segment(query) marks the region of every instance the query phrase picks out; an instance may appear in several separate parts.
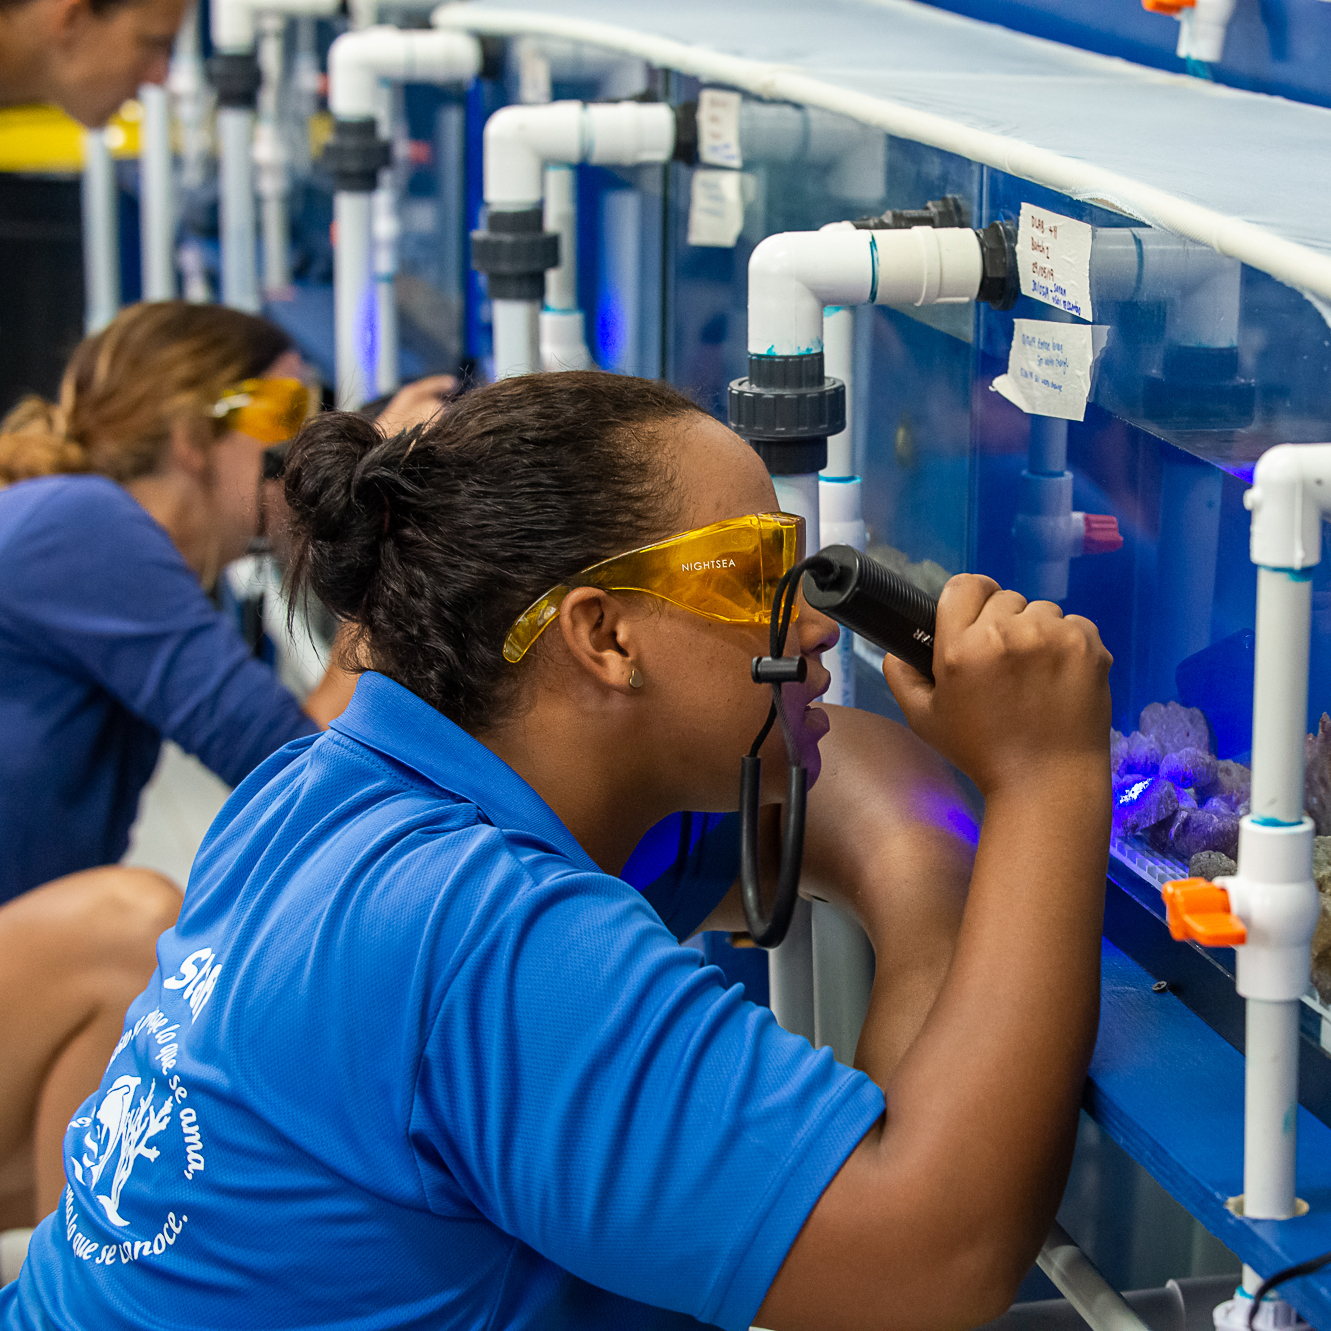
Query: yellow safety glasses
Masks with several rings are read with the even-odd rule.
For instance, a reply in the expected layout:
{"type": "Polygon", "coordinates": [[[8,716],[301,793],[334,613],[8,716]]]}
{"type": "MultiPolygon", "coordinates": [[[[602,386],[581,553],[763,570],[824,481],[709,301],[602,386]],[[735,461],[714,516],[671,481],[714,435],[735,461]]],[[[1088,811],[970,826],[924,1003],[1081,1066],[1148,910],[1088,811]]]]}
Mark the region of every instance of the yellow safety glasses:
{"type": "Polygon", "coordinates": [[[211,414],[216,418],[225,420],[229,428],[244,434],[260,443],[271,444],[289,440],[298,432],[310,412],[311,392],[303,381],[293,378],[255,378],[246,380],[227,390],[211,409],[211,414]]]}
{"type": "Polygon", "coordinates": [[[511,664],[519,661],[558,613],[564,599],[575,586],[593,586],[614,592],[638,592],[654,596],[694,613],[729,624],[766,624],[770,620],[772,600],[778,580],[804,556],[805,520],[793,514],[775,512],[749,515],[708,525],[594,564],[534,602],[513,625],[504,642],[503,655],[511,664]]]}

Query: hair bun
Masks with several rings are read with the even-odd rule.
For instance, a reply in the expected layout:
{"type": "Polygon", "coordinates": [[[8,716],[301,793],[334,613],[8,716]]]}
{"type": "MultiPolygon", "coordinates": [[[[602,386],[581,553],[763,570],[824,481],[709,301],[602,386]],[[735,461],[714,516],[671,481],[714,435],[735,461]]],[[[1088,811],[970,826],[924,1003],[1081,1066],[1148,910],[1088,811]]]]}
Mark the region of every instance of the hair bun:
{"type": "Polygon", "coordinates": [[[0,484],[10,484],[21,480],[48,475],[83,472],[89,470],[89,459],[82,445],[67,436],[65,413],[55,404],[33,394],[20,401],[0,423],[0,484]]]}
{"type": "Polygon", "coordinates": [[[388,531],[395,498],[404,499],[411,487],[403,478],[401,467],[415,432],[386,438],[372,422],[353,412],[328,412],[309,422],[292,443],[285,471],[285,493],[304,557],[297,562],[308,567],[313,590],[333,612],[344,616],[358,613],[378,569],[382,542],[388,531]]]}

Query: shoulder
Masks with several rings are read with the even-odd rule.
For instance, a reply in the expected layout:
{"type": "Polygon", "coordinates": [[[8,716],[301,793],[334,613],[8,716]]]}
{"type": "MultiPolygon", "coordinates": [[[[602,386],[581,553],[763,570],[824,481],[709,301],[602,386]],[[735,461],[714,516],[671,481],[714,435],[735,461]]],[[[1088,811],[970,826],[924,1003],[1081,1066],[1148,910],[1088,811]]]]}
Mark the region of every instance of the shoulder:
{"type": "Polygon", "coordinates": [[[108,478],[96,475],[65,475],[34,478],[9,486],[0,493],[0,546],[22,541],[26,544],[50,535],[72,553],[80,551],[100,561],[109,555],[103,542],[109,541],[121,547],[130,542],[169,542],[169,538],[127,490],[108,478]],[[68,542],[71,531],[79,535],[77,542],[68,542]]]}

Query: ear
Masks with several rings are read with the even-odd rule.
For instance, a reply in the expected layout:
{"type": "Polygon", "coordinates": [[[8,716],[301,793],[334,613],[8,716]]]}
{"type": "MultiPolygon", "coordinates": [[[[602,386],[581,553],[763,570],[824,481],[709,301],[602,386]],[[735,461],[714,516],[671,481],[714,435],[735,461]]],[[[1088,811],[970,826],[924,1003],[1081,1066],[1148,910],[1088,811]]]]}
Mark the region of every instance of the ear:
{"type": "Polygon", "coordinates": [[[168,445],[163,461],[168,469],[182,473],[199,480],[204,480],[208,477],[211,466],[208,452],[201,435],[194,423],[183,417],[172,421],[168,445]]]}
{"type": "Polygon", "coordinates": [[[59,43],[75,36],[87,21],[93,17],[89,0],[47,0],[47,16],[50,34],[55,42],[59,43]]]}
{"type": "Polygon", "coordinates": [[[626,695],[635,694],[629,683],[630,674],[638,662],[639,637],[636,622],[628,615],[625,603],[602,589],[584,586],[576,588],[565,597],[560,609],[558,624],[565,645],[574,661],[602,688],[626,695]]]}

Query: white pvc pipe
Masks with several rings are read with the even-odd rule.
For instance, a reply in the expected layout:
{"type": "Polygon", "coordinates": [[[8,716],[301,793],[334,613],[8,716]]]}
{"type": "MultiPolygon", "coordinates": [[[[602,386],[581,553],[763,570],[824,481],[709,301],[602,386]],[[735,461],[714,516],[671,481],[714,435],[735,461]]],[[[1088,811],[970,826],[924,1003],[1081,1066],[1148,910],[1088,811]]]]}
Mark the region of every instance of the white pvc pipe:
{"type": "MultiPolygon", "coordinates": [[[[400,359],[395,279],[398,268],[398,244],[400,231],[396,192],[392,185],[382,183],[372,194],[372,265],[376,305],[376,394],[380,396],[394,392],[400,385],[400,359]]],[[[390,166],[381,172],[381,182],[385,177],[391,182],[392,170],[390,166]]]]}
{"type": "Polygon", "coordinates": [[[545,167],[549,163],[588,163],[621,166],[668,162],[675,148],[675,116],[672,107],[659,103],[626,102],[588,105],[571,100],[540,105],[508,106],[493,113],[484,129],[484,194],[487,205],[512,212],[542,206],[545,167]]]}
{"type": "Polygon", "coordinates": [[[380,108],[378,90],[380,81],[442,83],[470,80],[480,71],[481,58],[479,43],[473,38],[447,31],[401,30],[386,26],[377,26],[344,34],[333,41],[328,58],[329,84],[329,110],[338,119],[368,119],[376,116],[380,108]]]}
{"type": "Polygon", "coordinates": [[[172,300],[176,294],[174,250],[175,230],[175,212],[171,147],[169,93],[162,85],[146,84],[139,87],[138,98],[143,108],[139,152],[142,294],[144,301],[172,300]]]}
{"type": "Polygon", "coordinates": [[[571,164],[553,163],[546,167],[544,181],[544,210],[543,227],[546,232],[559,234],[560,263],[545,274],[545,308],[552,311],[578,310],[577,283],[577,241],[576,170],[571,164]]]}
{"type": "Polygon", "coordinates": [[[211,8],[211,34],[214,47],[218,52],[230,54],[245,54],[254,50],[258,29],[258,15],[275,13],[296,17],[300,16],[327,17],[337,13],[341,0],[213,0],[211,8]]]}
{"type": "Polygon", "coordinates": [[[252,148],[255,114],[251,109],[242,107],[220,107],[216,115],[219,149],[219,233],[221,252],[221,299],[225,305],[256,314],[261,307],[256,266],[256,227],[252,148]]]}
{"type": "Polygon", "coordinates": [[[853,404],[854,306],[827,306],[823,313],[824,368],[826,376],[842,380],[845,385],[845,428],[837,434],[828,437],[828,462],[822,473],[826,477],[845,477],[854,475],[853,425],[853,404]]]}
{"type": "Polygon", "coordinates": [[[337,191],[334,197],[336,244],[334,248],[334,283],[336,339],[336,402],[339,409],[356,410],[371,397],[367,368],[363,363],[359,341],[362,330],[361,319],[370,280],[371,194],[363,192],[337,191]]]}
{"type": "MultiPolygon", "coordinates": [[[[771,1005],[779,1023],[786,1029],[805,1036],[813,1044],[816,1039],[812,915],[809,903],[801,898],[785,940],[769,953],[769,985],[771,1005]]],[[[806,551],[820,549],[818,473],[803,475],[772,477],[779,510],[803,516],[806,526],[806,551]]]]}
{"type": "Polygon", "coordinates": [[[101,330],[114,318],[119,309],[121,296],[119,240],[118,192],[114,159],[104,129],[83,131],[84,164],[81,189],[85,286],[85,332],[91,334],[101,330]]]}
{"type": "Polygon", "coordinates": [[[1306,723],[1311,620],[1311,578],[1305,573],[1262,567],[1258,572],[1255,656],[1251,811],[1254,816],[1287,824],[1298,823],[1303,815],[1303,745],[1306,723]]]}
{"type": "MultiPolygon", "coordinates": [[[[340,191],[336,195],[337,216],[353,219],[345,231],[339,219],[335,260],[335,306],[339,405],[359,406],[372,395],[394,392],[400,382],[398,329],[395,285],[400,227],[391,165],[381,171],[373,196],[340,191]],[[376,335],[372,392],[357,344],[361,314],[366,304],[366,286],[372,280],[376,335]]],[[[439,84],[468,80],[480,72],[480,44],[470,36],[445,31],[403,30],[381,25],[344,33],[333,42],[329,52],[329,108],[336,118],[346,120],[376,120],[381,135],[392,132],[392,102],[385,94],[385,83],[426,82],[439,84]]]]}
{"type": "Polygon", "coordinates": [[[1176,53],[1179,58],[1211,63],[1221,60],[1228,25],[1236,5],[1236,0],[1196,0],[1195,6],[1181,11],[1177,14],[1180,27],[1176,53]]]}
{"type": "Polygon", "coordinates": [[[539,304],[535,301],[497,299],[491,301],[493,340],[494,378],[498,379],[534,372],[540,368],[539,325],[539,304]]]}
{"type": "Polygon", "coordinates": [[[285,15],[266,12],[258,17],[258,60],[262,77],[258,98],[258,114],[253,143],[257,193],[261,202],[263,269],[263,290],[266,297],[281,299],[290,295],[289,162],[280,119],[280,92],[284,69],[285,15]]]}
{"type": "Polygon", "coordinates": [[[823,900],[813,900],[812,905],[812,961],[816,1047],[830,1046],[837,1061],[852,1067],[861,1029],[868,1010],[874,974],[874,954],[868,937],[852,918],[837,907],[823,900]]]}
{"type": "Polygon", "coordinates": [[[173,51],[167,86],[173,99],[181,136],[181,183],[184,190],[198,189],[205,181],[210,150],[207,122],[211,91],[205,77],[200,51],[199,14],[195,7],[186,16],[178,33],[173,51]]]}
{"type": "Polygon", "coordinates": [[[635,55],[658,67],[692,75],[703,81],[739,88],[761,97],[818,107],[989,166],[1079,200],[1113,200],[1117,208],[1149,224],[1198,241],[1269,274],[1294,287],[1331,301],[1331,256],[1279,236],[1257,224],[1229,216],[1083,160],[1069,158],[1011,137],[968,126],[939,115],[869,94],[852,91],[785,66],[712,51],[699,44],[685,43],[616,25],[534,11],[500,10],[478,2],[442,5],[433,15],[433,24],[492,35],[546,34],[635,55]]]}
{"type": "MultiPolygon", "coordinates": [[[[864,552],[867,542],[867,531],[863,516],[863,481],[857,476],[843,476],[830,479],[823,475],[819,483],[820,505],[820,536],[822,546],[842,544],[864,552]]],[[[848,707],[855,706],[854,634],[842,626],[836,648],[823,654],[823,663],[832,677],[826,696],[827,702],[848,707]]]]}
{"type": "Polygon", "coordinates": [[[978,237],[971,229],[918,227],[897,231],[865,231],[849,227],[810,232],[783,232],[765,238],[753,251],[749,264],[748,349],[752,355],[800,355],[824,350],[823,317],[824,306],[872,303],[897,306],[963,302],[975,299],[984,275],[978,237]]]}
{"type": "Polygon", "coordinates": [[[296,47],[292,62],[293,117],[300,131],[293,137],[292,171],[296,178],[303,180],[308,177],[311,167],[308,122],[318,109],[321,81],[317,44],[316,20],[309,15],[296,18],[296,47]]]}
{"type": "Polygon", "coordinates": [[[1295,1169],[1298,1087],[1299,1001],[1270,1002],[1249,997],[1246,1004],[1244,1166],[1244,1217],[1264,1219],[1286,1219],[1295,1215],[1295,1169]]]}
{"type": "Polygon", "coordinates": [[[1037,1258],[1037,1264],[1072,1305],[1093,1331],[1149,1331],[1145,1324],[1060,1226],[1055,1222],[1037,1258]]]}
{"type": "Polygon", "coordinates": [[[545,274],[545,304],[540,317],[540,358],[542,369],[549,371],[590,369],[594,364],[586,341],[584,316],[578,304],[577,281],[577,171],[571,164],[551,163],[545,168],[543,230],[559,235],[560,263],[545,274]]]}

